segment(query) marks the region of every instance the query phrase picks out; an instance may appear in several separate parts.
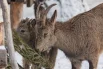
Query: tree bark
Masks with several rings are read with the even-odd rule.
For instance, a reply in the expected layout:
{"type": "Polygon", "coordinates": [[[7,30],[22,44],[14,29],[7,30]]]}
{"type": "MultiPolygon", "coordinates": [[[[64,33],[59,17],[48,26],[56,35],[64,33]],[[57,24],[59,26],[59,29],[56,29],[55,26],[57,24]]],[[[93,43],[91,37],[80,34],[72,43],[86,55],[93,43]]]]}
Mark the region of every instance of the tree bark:
{"type": "Polygon", "coordinates": [[[3,14],[4,28],[6,40],[6,43],[8,47],[8,51],[9,55],[10,63],[12,67],[12,69],[19,69],[17,64],[15,56],[15,52],[13,43],[12,34],[11,27],[10,23],[11,25],[10,21],[10,17],[8,7],[7,0],[0,0],[0,2],[3,14]]]}
{"type": "MultiPolygon", "coordinates": [[[[25,3],[21,2],[11,2],[10,5],[10,11],[11,23],[12,29],[16,30],[19,24],[22,19],[23,13],[23,4],[25,3]]],[[[30,63],[28,62],[27,61],[24,57],[23,59],[23,68],[26,69],[30,69],[30,63]]]]}
{"type": "Polygon", "coordinates": [[[23,2],[11,2],[10,7],[10,12],[11,16],[10,14],[11,20],[11,25],[13,29],[16,29],[18,26],[22,18],[23,14],[23,2]]]}

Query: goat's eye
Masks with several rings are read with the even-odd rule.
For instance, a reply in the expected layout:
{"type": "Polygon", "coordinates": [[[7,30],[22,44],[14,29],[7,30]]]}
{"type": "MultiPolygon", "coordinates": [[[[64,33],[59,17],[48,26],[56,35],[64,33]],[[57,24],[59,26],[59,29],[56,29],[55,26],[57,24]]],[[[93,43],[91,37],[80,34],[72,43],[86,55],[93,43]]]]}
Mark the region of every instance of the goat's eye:
{"type": "Polygon", "coordinates": [[[26,31],[24,30],[20,30],[20,32],[24,33],[26,31]]]}
{"type": "Polygon", "coordinates": [[[47,37],[48,33],[44,33],[44,38],[47,37]]]}

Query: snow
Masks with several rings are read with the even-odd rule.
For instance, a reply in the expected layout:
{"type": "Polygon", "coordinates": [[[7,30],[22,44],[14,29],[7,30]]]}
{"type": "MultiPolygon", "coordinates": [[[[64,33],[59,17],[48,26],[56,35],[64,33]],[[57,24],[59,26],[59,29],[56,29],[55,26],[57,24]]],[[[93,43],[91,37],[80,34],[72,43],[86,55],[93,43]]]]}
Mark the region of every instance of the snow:
{"type": "Polygon", "coordinates": [[[0,48],[0,50],[6,50],[5,46],[1,45],[0,48]]]}
{"type": "Polygon", "coordinates": [[[92,8],[98,5],[99,4],[103,3],[103,0],[86,0],[90,8],[92,8]]]}
{"type": "Polygon", "coordinates": [[[33,7],[34,6],[27,8],[25,4],[23,10],[24,14],[23,12],[23,18],[27,18],[26,17],[30,18],[34,18],[34,17],[33,13],[34,15],[33,7]]]}
{"type": "Polygon", "coordinates": [[[19,65],[23,66],[23,64],[22,60],[23,60],[21,55],[17,52],[15,52],[15,54],[17,61],[19,64],[19,65]]]}

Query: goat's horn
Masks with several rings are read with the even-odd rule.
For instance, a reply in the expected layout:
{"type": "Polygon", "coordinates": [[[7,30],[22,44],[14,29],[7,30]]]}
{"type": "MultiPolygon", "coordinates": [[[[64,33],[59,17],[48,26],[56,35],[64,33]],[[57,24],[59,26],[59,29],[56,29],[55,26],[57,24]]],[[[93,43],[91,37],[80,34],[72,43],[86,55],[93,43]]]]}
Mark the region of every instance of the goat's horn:
{"type": "Polygon", "coordinates": [[[45,11],[45,15],[47,15],[47,14],[52,7],[56,5],[57,4],[53,4],[49,6],[45,11]]]}
{"type": "Polygon", "coordinates": [[[40,17],[40,12],[39,11],[41,4],[40,2],[37,6],[36,10],[35,13],[36,11],[35,18],[38,20],[40,17]]]}
{"type": "Polygon", "coordinates": [[[43,25],[45,26],[45,22],[46,20],[47,14],[52,7],[56,5],[57,4],[53,4],[49,6],[44,12],[45,13],[41,15],[44,15],[41,17],[43,21],[43,25]]]}

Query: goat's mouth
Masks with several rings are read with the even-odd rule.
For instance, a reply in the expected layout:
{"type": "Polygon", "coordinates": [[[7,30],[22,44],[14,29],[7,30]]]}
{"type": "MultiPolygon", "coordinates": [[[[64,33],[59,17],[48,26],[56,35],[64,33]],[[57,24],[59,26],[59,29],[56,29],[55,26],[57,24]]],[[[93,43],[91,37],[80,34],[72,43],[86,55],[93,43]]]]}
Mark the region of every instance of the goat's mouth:
{"type": "Polygon", "coordinates": [[[36,49],[41,52],[43,52],[47,50],[41,46],[37,46],[36,49]]]}
{"type": "Polygon", "coordinates": [[[51,48],[44,48],[41,46],[42,47],[37,47],[37,51],[38,50],[41,52],[49,51],[51,48]]]}
{"type": "Polygon", "coordinates": [[[39,48],[41,49],[38,48],[39,51],[42,52],[46,51],[45,48],[39,48]]]}

